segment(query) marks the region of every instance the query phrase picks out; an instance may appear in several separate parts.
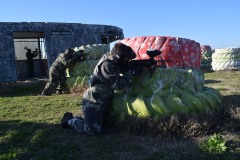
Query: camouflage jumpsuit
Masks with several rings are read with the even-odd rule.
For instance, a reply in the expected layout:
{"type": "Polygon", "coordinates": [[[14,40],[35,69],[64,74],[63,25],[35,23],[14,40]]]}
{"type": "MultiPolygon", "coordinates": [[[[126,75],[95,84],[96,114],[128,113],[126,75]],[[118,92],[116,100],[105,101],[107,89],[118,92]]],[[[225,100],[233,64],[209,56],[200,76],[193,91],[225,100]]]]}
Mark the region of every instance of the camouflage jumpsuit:
{"type": "Polygon", "coordinates": [[[51,89],[52,91],[55,86],[55,88],[58,87],[58,89],[63,89],[65,88],[66,74],[66,70],[69,66],[73,65],[76,61],[76,59],[75,58],[71,58],[73,57],[67,53],[60,53],[55,61],[54,61],[49,70],[49,80],[45,86],[44,91],[43,89],[42,95],[50,95],[51,93],[51,89]]]}
{"type": "Polygon", "coordinates": [[[109,108],[109,104],[113,96],[114,89],[122,89],[128,87],[132,79],[132,75],[130,71],[125,72],[123,76],[120,76],[121,70],[122,67],[111,59],[109,53],[106,53],[100,60],[96,66],[93,73],[91,83],[91,87],[88,88],[83,95],[83,109],[84,119],[80,118],[75,118],[68,120],[68,124],[77,131],[81,133],[85,133],[90,135],[94,135],[94,134],[103,132],[103,119],[109,108]]]}

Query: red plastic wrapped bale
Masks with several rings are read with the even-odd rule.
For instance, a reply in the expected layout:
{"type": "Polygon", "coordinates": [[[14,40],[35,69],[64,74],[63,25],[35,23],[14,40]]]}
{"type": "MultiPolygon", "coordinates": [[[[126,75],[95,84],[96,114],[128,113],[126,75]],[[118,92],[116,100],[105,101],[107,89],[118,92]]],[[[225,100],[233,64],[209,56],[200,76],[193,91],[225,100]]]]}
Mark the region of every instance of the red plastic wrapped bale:
{"type": "Polygon", "coordinates": [[[159,50],[163,53],[159,56],[155,57],[155,60],[170,60],[170,62],[158,62],[158,64],[156,65],[162,66],[166,66],[170,68],[172,67],[185,68],[194,68],[199,69],[201,61],[201,48],[199,43],[189,39],[176,37],[160,36],[140,36],[142,37],[127,38],[120,41],[121,42],[133,48],[137,55],[136,60],[143,59],[149,59],[149,57],[146,53],[146,49],[151,48],[159,50]]]}

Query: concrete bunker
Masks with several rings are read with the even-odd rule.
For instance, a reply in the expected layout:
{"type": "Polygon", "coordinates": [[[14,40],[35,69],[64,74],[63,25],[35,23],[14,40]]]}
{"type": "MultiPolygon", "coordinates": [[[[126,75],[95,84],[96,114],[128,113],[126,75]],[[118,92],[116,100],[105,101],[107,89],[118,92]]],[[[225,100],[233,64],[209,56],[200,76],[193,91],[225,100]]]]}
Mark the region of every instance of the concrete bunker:
{"type": "Polygon", "coordinates": [[[29,68],[26,55],[27,51],[38,54],[33,58],[33,77],[37,78],[40,77],[46,77],[48,73],[48,69],[55,59],[60,52],[64,52],[66,48],[79,46],[89,44],[108,44],[110,50],[110,43],[120,39],[124,39],[123,30],[120,28],[115,26],[105,25],[86,24],[76,23],[69,23],[35,22],[0,22],[0,83],[9,82],[14,82],[18,80],[27,79],[32,77],[29,73],[29,68]]]}

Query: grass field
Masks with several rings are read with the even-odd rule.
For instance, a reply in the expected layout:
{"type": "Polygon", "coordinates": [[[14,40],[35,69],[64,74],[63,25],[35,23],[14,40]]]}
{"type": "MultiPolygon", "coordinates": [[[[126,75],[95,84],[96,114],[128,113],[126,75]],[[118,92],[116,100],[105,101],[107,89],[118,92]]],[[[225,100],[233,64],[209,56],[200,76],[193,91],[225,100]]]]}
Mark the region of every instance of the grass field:
{"type": "MultiPolygon", "coordinates": [[[[46,82],[34,81],[19,82],[11,84],[2,84],[0,88],[0,160],[10,160],[14,159],[23,160],[33,159],[42,160],[50,159],[55,160],[79,159],[88,160],[92,159],[121,160],[141,160],[165,159],[163,160],[181,159],[240,159],[240,112],[240,82],[240,71],[216,72],[204,71],[205,80],[205,85],[219,90],[223,96],[224,111],[218,115],[221,123],[216,122],[213,126],[210,126],[204,134],[192,136],[175,135],[179,132],[180,127],[173,124],[171,128],[165,130],[164,135],[157,131],[154,135],[150,126],[145,122],[129,124],[130,127],[117,126],[116,128],[109,129],[105,134],[97,136],[89,136],[80,134],[70,129],[62,129],[59,123],[62,116],[66,111],[70,111],[77,115],[82,115],[81,108],[81,94],[75,94],[55,95],[47,97],[43,97],[39,96],[46,82]],[[227,142],[228,151],[221,154],[212,154],[201,151],[201,144],[214,133],[218,133],[222,135],[227,142]],[[137,130],[132,130],[133,126],[138,126],[137,130]],[[173,127],[175,132],[171,132],[173,127]],[[144,130],[144,132],[139,132],[139,130],[144,130]]],[[[192,131],[199,129],[194,122],[190,127],[192,131]]]]}

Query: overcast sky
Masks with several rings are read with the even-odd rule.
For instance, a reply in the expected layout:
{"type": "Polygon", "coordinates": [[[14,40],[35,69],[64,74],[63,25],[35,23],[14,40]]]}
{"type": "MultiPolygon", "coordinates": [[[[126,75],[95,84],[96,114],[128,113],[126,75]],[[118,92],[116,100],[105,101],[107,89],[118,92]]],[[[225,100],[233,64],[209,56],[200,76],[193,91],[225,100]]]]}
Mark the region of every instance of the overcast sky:
{"type": "Polygon", "coordinates": [[[240,47],[240,0],[122,0],[120,1],[108,0],[42,0],[2,0],[0,7],[0,22],[57,22],[74,23],[97,24],[112,25],[122,28],[124,33],[125,38],[137,37],[138,36],[169,36],[192,39],[198,42],[202,45],[209,45],[214,48],[240,47]]]}

